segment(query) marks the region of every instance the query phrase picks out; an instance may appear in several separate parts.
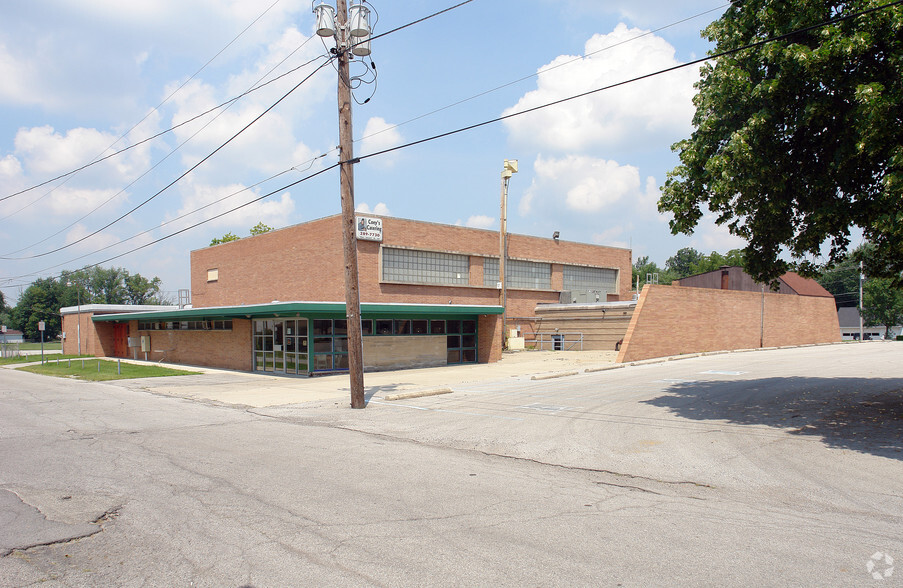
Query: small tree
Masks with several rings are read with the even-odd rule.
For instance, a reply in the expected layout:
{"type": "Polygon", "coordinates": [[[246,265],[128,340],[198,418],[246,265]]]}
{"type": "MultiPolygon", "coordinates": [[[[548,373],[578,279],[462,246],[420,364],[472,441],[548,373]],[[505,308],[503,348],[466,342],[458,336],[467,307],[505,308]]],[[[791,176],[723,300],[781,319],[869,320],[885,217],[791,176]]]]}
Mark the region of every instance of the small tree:
{"type": "Polygon", "coordinates": [[[903,290],[893,286],[892,280],[883,278],[871,278],[863,285],[863,307],[861,311],[864,323],[870,325],[885,325],[885,338],[890,338],[890,328],[897,325],[903,324],[903,290]]]}
{"type": "Polygon", "coordinates": [[[219,238],[215,238],[210,241],[210,246],[213,246],[233,241],[239,240],[241,238],[231,232],[229,232],[219,238]]]}
{"type": "Polygon", "coordinates": [[[262,222],[260,222],[250,229],[250,235],[254,236],[266,233],[275,229],[267,225],[262,222]]]}

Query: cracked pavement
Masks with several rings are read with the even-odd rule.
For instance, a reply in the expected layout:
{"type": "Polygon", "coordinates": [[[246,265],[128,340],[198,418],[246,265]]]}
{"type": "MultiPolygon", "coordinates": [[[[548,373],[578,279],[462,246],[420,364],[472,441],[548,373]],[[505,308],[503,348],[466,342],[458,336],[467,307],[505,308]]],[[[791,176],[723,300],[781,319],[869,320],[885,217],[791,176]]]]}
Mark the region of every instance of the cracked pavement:
{"type": "MultiPolygon", "coordinates": [[[[95,384],[0,370],[0,586],[287,586],[408,586],[741,585],[774,586],[875,585],[865,566],[876,551],[903,558],[903,418],[897,402],[903,392],[903,345],[877,343],[719,355],[536,381],[527,369],[498,379],[452,383],[453,394],[388,402],[374,395],[366,411],[352,411],[334,398],[259,407],[239,399],[233,404],[178,397],[178,379],[168,381],[166,395],[150,393],[137,382],[95,384]]],[[[267,377],[265,386],[303,386],[303,381],[274,382],[267,377]]],[[[240,375],[247,395],[254,395],[253,379],[240,375]]],[[[899,572],[881,585],[902,585],[899,572]]],[[[199,377],[190,378],[191,397],[198,391],[199,377]]],[[[225,386],[228,374],[212,379],[225,386]]]]}

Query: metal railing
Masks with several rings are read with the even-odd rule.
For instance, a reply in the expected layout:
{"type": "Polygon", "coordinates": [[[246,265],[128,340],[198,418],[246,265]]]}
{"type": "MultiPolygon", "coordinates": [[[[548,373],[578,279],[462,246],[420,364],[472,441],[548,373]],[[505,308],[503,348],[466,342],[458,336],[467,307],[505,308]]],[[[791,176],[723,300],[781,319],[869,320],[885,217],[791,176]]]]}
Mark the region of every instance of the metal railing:
{"type": "Polygon", "coordinates": [[[528,346],[531,342],[536,350],[583,350],[584,336],[582,332],[574,332],[570,333],[562,332],[557,333],[536,333],[531,341],[524,341],[528,346]]]}
{"type": "Polygon", "coordinates": [[[0,357],[4,358],[8,358],[17,357],[20,355],[19,343],[0,343],[0,357]]]}

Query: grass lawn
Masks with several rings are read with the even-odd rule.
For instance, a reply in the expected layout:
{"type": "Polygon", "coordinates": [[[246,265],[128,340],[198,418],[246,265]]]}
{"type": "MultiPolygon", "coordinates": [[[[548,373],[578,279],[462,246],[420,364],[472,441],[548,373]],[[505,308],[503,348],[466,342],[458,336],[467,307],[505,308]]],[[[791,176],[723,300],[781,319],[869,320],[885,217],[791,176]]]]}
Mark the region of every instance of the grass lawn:
{"type": "MultiPolygon", "coordinates": [[[[41,357],[39,353],[38,355],[24,356],[17,356],[4,358],[0,358],[0,366],[4,365],[20,363],[24,363],[41,362],[41,357]]],[[[80,356],[76,355],[45,354],[45,360],[49,361],[51,357],[55,362],[57,358],[61,359],[76,358],[80,356]]],[[[86,359],[89,358],[93,359],[95,356],[84,356],[86,359]]]]}
{"type": "MultiPolygon", "coordinates": [[[[23,343],[19,344],[19,350],[40,351],[41,349],[41,342],[35,343],[23,343]]],[[[61,342],[57,341],[52,342],[48,342],[44,341],[44,351],[61,351],[61,342]]]]}
{"type": "Polygon", "coordinates": [[[198,372],[179,370],[152,365],[121,363],[121,375],[118,371],[117,362],[113,361],[99,360],[94,358],[86,359],[68,359],[57,362],[55,357],[53,361],[47,361],[42,365],[25,366],[18,369],[44,375],[59,377],[68,377],[93,381],[101,381],[123,379],[157,377],[201,374],[198,372]]]}

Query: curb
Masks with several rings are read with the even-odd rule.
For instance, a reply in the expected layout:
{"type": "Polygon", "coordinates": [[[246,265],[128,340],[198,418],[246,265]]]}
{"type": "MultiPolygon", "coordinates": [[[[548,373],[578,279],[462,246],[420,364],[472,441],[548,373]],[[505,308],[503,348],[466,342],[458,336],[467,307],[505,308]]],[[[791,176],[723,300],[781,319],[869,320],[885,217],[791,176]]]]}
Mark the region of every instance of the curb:
{"type": "Polygon", "coordinates": [[[403,400],[408,399],[446,394],[453,392],[451,388],[444,387],[442,388],[427,390],[423,390],[387,395],[381,398],[387,401],[403,400]]]}

